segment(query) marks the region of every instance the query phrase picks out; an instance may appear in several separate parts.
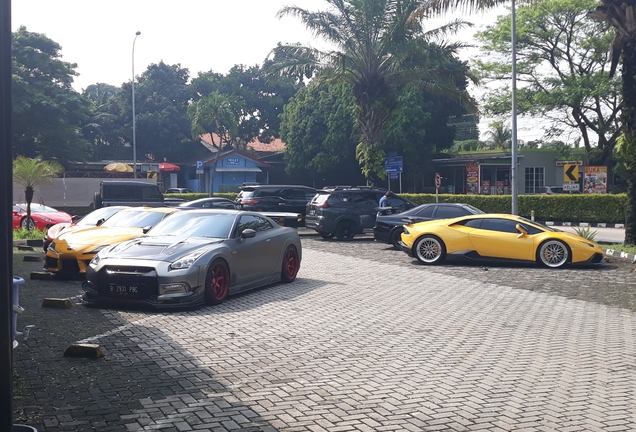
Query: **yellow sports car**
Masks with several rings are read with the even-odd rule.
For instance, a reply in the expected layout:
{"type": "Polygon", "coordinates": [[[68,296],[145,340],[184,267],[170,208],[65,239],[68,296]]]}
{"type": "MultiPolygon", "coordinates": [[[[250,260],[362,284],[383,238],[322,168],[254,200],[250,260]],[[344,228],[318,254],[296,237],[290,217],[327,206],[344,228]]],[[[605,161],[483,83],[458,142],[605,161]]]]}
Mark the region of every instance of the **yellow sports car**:
{"type": "Polygon", "coordinates": [[[478,214],[449,219],[412,223],[406,218],[400,246],[404,252],[425,264],[437,264],[449,258],[464,258],[472,260],[498,260],[536,262],[550,268],[559,268],[569,263],[581,263],[598,264],[604,262],[604,250],[596,243],[574,234],[553,229],[536,223],[519,216],[504,214],[478,214]]]}
{"type": "Polygon", "coordinates": [[[52,241],[47,250],[45,260],[44,269],[59,274],[70,274],[85,273],[88,264],[97,253],[106,246],[141,236],[149,228],[153,226],[170,214],[180,209],[173,207],[134,207],[129,209],[121,210],[109,218],[102,224],[97,226],[71,230],[67,232],[63,231],[52,241]]]}

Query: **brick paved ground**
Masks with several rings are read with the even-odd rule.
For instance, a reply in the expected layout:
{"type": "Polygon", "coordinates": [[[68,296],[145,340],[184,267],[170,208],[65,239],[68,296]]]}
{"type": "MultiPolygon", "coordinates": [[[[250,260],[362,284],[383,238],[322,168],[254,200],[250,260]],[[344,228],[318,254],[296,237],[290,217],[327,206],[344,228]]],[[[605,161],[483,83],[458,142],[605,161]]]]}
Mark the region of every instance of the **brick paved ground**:
{"type": "Polygon", "coordinates": [[[175,313],[92,309],[77,305],[71,309],[53,310],[38,307],[43,296],[77,296],[79,281],[27,281],[21,295],[26,311],[19,324],[37,324],[30,339],[15,350],[16,393],[15,422],[30,424],[42,431],[458,431],[636,431],[636,281],[632,265],[612,264],[600,269],[572,269],[553,271],[533,267],[419,266],[402,253],[363,238],[347,243],[324,241],[313,236],[303,238],[304,258],[298,281],[291,284],[279,284],[233,297],[220,306],[175,313]],[[78,340],[100,343],[107,356],[98,360],[63,358],[62,354],[67,345],[78,340]]]}

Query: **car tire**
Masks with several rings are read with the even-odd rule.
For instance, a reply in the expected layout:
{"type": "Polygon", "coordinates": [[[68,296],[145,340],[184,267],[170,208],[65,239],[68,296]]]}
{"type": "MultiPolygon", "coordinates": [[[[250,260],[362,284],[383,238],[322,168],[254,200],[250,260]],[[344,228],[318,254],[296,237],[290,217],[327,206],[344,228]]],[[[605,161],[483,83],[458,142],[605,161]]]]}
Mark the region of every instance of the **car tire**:
{"type": "Polygon", "coordinates": [[[446,253],[446,248],[444,242],[439,237],[431,235],[424,235],[416,240],[413,247],[413,254],[421,263],[431,265],[439,264],[445,259],[446,253]]]}
{"type": "Polygon", "coordinates": [[[20,227],[23,229],[33,230],[35,228],[35,224],[32,218],[28,218],[26,217],[21,220],[20,227]]]}
{"type": "Polygon", "coordinates": [[[567,245],[563,242],[559,240],[547,240],[541,244],[537,250],[537,262],[548,268],[561,268],[569,261],[570,255],[570,251],[567,245]]]}
{"type": "Polygon", "coordinates": [[[400,243],[401,237],[402,232],[403,234],[403,230],[402,228],[398,228],[394,230],[394,231],[391,235],[390,239],[390,243],[392,244],[394,248],[399,250],[400,248],[399,241],[400,243]]]}
{"type": "Polygon", "coordinates": [[[355,227],[353,223],[349,221],[344,221],[339,223],[336,229],[336,236],[338,240],[345,241],[350,241],[354,238],[355,232],[355,227]]]}
{"type": "Polygon", "coordinates": [[[295,280],[300,267],[300,262],[297,250],[295,246],[291,245],[287,247],[287,248],[283,256],[283,260],[281,272],[281,280],[286,283],[291,282],[295,280]]]}
{"type": "Polygon", "coordinates": [[[221,304],[227,297],[229,293],[230,275],[229,269],[227,263],[222,259],[215,259],[209,266],[206,279],[206,282],[204,295],[206,304],[213,305],[221,304]]]}
{"type": "Polygon", "coordinates": [[[320,232],[319,231],[319,235],[324,239],[328,240],[333,238],[334,237],[334,233],[320,232]]]}

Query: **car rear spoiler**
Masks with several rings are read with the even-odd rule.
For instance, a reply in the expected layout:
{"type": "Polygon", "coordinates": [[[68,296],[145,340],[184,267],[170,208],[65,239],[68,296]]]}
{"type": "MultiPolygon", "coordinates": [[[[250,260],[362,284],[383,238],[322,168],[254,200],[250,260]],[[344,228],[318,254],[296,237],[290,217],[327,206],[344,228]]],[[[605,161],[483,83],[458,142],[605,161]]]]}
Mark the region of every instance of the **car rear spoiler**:
{"type": "Polygon", "coordinates": [[[280,226],[296,228],[305,226],[305,217],[301,214],[297,213],[283,212],[258,212],[272,219],[277,222],[280,226]]]}

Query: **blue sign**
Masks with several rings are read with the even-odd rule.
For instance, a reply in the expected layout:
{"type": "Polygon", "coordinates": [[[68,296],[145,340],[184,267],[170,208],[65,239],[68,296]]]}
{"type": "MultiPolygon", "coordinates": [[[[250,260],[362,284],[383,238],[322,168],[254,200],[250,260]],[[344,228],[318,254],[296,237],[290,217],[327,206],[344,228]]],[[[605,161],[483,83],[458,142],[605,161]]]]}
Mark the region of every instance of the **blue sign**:
{"type": "Polygon", "coordinates": [[[199,170],[203,170],[204,168],[204,162],[201,160],[197,160],[196,163],[196,169],[199,170]]]}
{"type": "Polygon", "coordinates": [[[228,157],[225,161],[226,162],[225,165],[230,166],[235,165],[233,166],[238,166],[240,163],[240,159],[238,158],[232,158],[228,157]]]}
{"type": "Polygon", "coordinates": [[[389,173],[389,178],[392,179],[398,179],[399,177],[399,173],[397,172],[389,172],[388,175],[389,173]]]}
{"type": "Polygon", "coordinates": [[[385,172],[390,173],[399,173],[403,172],[403,156],[396,156],[394,157],[388,157],[384,159],[384,166],[385,172]]]}

